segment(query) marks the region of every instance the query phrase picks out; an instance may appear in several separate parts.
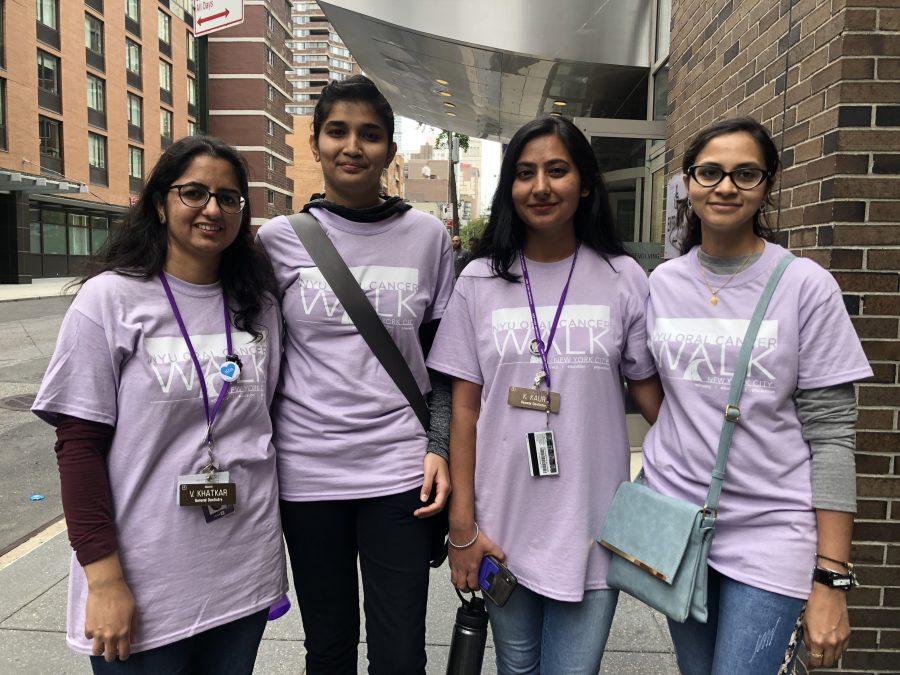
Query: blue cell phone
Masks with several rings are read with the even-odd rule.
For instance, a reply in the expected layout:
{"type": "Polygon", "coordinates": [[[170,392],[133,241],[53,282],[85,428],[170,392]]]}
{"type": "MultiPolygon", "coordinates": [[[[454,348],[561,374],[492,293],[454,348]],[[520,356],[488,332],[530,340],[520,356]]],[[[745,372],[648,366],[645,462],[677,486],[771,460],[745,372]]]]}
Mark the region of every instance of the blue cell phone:
{"type": "Polygon", "coordinates": [[[501,607],[505,605],[517,585],[517,580],[514,574],[510,572],[508,568],[492,556],[488,555],[483,558],[479,571],[479,585],[485,596],[501,607]]]}

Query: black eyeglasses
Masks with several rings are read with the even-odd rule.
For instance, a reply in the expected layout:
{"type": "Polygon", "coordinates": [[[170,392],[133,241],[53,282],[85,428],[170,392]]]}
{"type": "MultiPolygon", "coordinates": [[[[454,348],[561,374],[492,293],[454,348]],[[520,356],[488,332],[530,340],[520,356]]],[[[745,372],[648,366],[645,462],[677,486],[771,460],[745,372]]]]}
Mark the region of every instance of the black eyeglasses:
{"type": "Polygon", "coordinates": [[[687,174],[703,187],[716,187],[727,175],[731,180],[734,186],[741,190],[750,190],[756,188],[770,176],[769,172],[762,169],[751,167],[741,168],[730,171],[725,171],[720,167],[712,165],[696,165],[689,167],[687,174]]]}
{"type": "Polygon", "coordinates": [[[235,191],[226,191],[212,192],[204,186],[196,183],[178,184],[170,186],[169,190],[174,189],[178,190],[179,197],[183,204],[191,208],[202,208],[208,203],[211,196],[215,198],[220,209],[224,212],[232,214],[241,213],[246,203],[245,198],[239,193],[235,191]]]}

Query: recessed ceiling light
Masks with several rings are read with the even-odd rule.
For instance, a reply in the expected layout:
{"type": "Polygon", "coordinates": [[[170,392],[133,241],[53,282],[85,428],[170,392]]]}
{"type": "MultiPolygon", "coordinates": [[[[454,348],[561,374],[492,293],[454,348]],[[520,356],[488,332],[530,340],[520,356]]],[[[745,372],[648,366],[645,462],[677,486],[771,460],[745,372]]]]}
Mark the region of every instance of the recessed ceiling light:
{"type": "Polygon", "coordinates": [[[562,107],[567,105],[565,101],[559,100],[555,100],[553,103],[554,106],[562,107]]]}
{"type": "Polygon", "coordinates": [[[438,84],[443,86],[447,86],[449,83],[448,81],[441,79],[435,79],[434,81],[438,84]]]}
{"type": "Polygon", "coordinates": [[[443,101],[443,105],[450,108],[455,108],[456,106],[455,104],[449,101],[445,101],[444,103],[443,101]]]}
{"type": "Polygon", "coordinates": [[[445,97],[452,97],[452,93],[451,93],[447,91],[437,91],[438,95],[445,97]]]}
{"type": "Polygon", "coordinates": [[[456,113],[448,111],[447,110],[446,115],[453,117],[457,116],[456,115],[456,113]]]}

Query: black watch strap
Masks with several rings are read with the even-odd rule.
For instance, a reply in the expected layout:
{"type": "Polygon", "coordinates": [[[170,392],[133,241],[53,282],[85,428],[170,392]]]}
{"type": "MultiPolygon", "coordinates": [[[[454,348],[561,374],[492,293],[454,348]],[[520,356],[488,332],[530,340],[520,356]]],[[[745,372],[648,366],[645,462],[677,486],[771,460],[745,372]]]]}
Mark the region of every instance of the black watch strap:
{"type": "Polygon", "coordinates": [[[859,584],[855,572],[842,573],[816,566],[814,570],[813,581],[824,585],[828,587],[848,591],[859,584]]]}

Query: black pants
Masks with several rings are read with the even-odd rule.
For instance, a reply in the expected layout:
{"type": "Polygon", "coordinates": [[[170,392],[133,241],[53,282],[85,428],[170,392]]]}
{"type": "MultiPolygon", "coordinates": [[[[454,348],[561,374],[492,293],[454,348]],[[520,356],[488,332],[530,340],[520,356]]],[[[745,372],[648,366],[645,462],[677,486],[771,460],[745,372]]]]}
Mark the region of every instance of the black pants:
{"type": "Polygon", "coordinates": [[[312,502],[281,502],[281,516],[304,628],[307,672],[311,675],[355,675],[357,671],[357,650],[360,621],[359,617],[357,555],[360,561],[364,594],[369,671],[373,675],[424,675],[426,662],[424,643],[432,522],[414,518],[412,512],[421,506],[419,499],[420,488],[394,495],[368,499],[312,502]]]}
{"type": "Polygon", "coordinates": [[[254,614],[208,630],[171,644],[133,654],[125,661],[106,662],[103,656],[91,656],[91,666],[95,675],[158,675],[163,673],[177,675],[199,675],[203,674],[230,675],[248,675],[252,673],[258,650],[266,626],[268,608],[254,614]]]}

